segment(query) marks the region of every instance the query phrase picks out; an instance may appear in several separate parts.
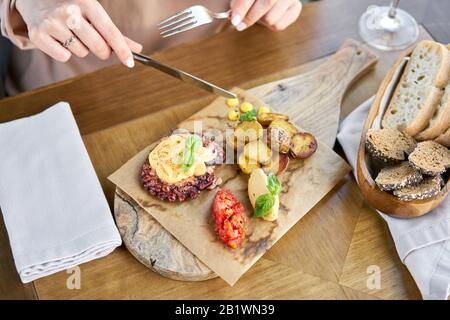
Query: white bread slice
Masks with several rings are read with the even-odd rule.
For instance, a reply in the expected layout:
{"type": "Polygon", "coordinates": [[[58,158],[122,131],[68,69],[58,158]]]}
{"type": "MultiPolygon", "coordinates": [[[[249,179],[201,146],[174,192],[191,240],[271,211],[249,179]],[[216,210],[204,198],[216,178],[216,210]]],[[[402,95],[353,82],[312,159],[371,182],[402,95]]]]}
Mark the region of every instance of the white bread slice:
{"type": "Polygon", "coordinates": [[[385,128],[396,128],[411,136],[415,136],[426,128],[435,112],[443,94],[443,90],[448,83],[450,75],[450,53],[446,46],[429,40],[419,42],[413,52],[398,86],[394,93],[389,106],[383,118],[382,125],[385,128]]]}
{"type": "MultiPolygon", "coordinates": [[[[415,138],[420,141],[436,139],[440,135],[445,133],[450,127],[450,80],[445,89],[444,94],[441,100],[435,113],[430,121],[429,126],[415,137],[415,138]]],[[[448,49],[450,49],[450,45],[448,45],[448,49]]]]}
{"type": "Polygon", "coordinates": [[[450,148],[450,127],[446,132],[440,135],[435,141],[447,147],[448,148],[450,148]]]}
{"type": "Polygon", "coordinates": [[[431,140],[436,138],[440,135],[446,132],[447,129],[450,128],[450,82],[446,88],[443,96],[441,100],[435,113],[431,119],[427,128],[414,137],[415,139],[420,141],[431,140]]]}

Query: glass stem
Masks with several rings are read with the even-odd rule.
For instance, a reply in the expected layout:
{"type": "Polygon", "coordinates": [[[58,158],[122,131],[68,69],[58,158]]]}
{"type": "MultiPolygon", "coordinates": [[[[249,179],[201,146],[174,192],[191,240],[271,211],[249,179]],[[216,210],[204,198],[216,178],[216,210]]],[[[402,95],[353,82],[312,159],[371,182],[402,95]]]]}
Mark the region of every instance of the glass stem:
{"type": "Polygon", "coordinates": [[[396,17],[397,9],[399,5],[400,0],[394,0],[391,2],[390,9],[389,14],[388,14],[391,19],[392,17],[392,19],[396,17]]]}

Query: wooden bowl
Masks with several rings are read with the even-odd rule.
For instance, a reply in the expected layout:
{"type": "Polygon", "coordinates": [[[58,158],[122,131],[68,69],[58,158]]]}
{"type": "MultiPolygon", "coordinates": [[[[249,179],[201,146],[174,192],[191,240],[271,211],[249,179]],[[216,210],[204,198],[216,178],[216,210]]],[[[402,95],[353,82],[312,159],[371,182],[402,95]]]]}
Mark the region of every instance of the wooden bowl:
{"type": "Polygon", "coordinates": [[[446,183],[438,195],[430,199],[409,201],[402,201],[395,196],[379,189],[374,180],[379,169],[366,153],[365,144],[365,139],[367,131],[371,128],[380,128],[381,119],[396,87],[412,51],[412,49],[402,53],[399,59],[389,71],[382,83],[370,110],[363,129],[358,153],[357,166],[357,180],[363,195],[369,205],[378,210],[389,215],[400,218],[411,218],[421,216],[429,212],[440,204],[448,194],[450,189],[450,181],[448,173],[445,177],[446,183]]]}

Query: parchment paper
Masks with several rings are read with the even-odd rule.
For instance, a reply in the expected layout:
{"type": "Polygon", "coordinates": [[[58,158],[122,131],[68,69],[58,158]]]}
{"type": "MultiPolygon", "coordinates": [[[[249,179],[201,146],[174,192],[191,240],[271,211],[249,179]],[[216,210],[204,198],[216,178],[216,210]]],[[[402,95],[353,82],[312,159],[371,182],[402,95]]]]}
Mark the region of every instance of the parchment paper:
{"type": "MultiPolygon", "coordinates": [[[[277,221],[269,222],[253,217],[253,210],[248,199],[247,190],[248,176],[240,173],[236,165],[223,165],[216,168],[215,173],[224,180],[220,187],[228,188],[245,206],[247,215],[246,238],[241,248],[234,250],[228,248],[215,236],[214,225],[211,213],[212,201],[218,189],[202,192],[197,199],[179,203],[172,203],[160,201],[146,192],[141,185],[140,176],[141,169],[150,151],[158,143],[156,142],[131,159],[108,178],[119,188],[126,193],[151,215],[167,230],[206,265],[229,284],[233,285],[259,258],[314,206],[351,170],[344,160],[320,141],[318,151],[308,160],[297,160],[291,159],[289,167],[279,178],[283,185],[283,191],[280,197],[280,214],[277,221]]],[[[214,128],[223,130],[232,126],[227,119],[228,108],[224,98],[218,98],[212,104],[179,125],[180,128],[193,129],[194,120],[203,120],[203,128],[214,128]]],[[[242,99],[252,102],[257,108],[265,104],[258,99],[239,89],[235,89],[242,99]]]]}

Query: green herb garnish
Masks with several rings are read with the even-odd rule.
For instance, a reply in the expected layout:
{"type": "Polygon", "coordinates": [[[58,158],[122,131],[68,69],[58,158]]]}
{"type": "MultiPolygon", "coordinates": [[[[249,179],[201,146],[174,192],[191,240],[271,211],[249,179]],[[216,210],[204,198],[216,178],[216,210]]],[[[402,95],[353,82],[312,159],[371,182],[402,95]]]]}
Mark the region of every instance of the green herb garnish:
{"type": "Polygon", "coordinates": [[[274,195],[278,195],[282,190],[282,188],[281,184],[275,174],[270,174],[268,178],[268,183],[267,187],[270,193],[274,195]]]}
{"type": "Polygon", "coordinates": [[[274,174],[270,174],[268,178],[268,182],[267,187],[270,193],[262,195],[257,198],[255,203],[254,214],[257,217],[262,217],[266,216],[273,207],[275,203],[275,198],[282,190],[281,184],[278,179],[274,174]]]}
{"type": "Polygon", "coordinates": [[[245,113],[240,116],[240,121],[251,121],[255,119],[257,115],[257,113],[255,109],[252,109],[252,110],[245,113]]]}
{"type": "Polygon", "coordinates": [[[195,161],[195,154],[198,149],[201,145],[202,143],[201,138],[197,135],[190,135],[186,140],[185,149],[183,153],[183,157],[182,166],[183,171],[186,172],[192,167],[195,161]]]}
{"type": "Polygon", "coordinates": [[[266,194],[259,196],[256,200],[254,211],[254,215],[257,217],[263,217],[267,215],[274,205],[275,201],[275,197],[271,194],[266,194]]]}

